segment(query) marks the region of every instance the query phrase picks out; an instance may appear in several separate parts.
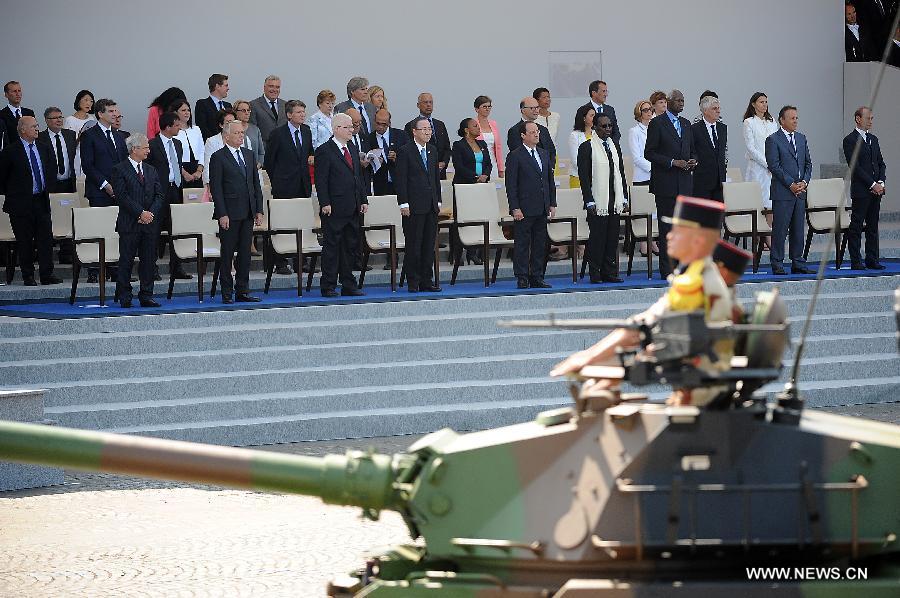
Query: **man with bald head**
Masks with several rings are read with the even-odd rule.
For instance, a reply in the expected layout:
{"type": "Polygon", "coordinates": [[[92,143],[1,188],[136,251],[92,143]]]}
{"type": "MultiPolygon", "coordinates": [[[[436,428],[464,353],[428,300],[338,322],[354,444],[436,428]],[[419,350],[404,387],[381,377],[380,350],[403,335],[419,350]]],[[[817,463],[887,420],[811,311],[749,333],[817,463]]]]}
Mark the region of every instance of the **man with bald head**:
{"type": "Polygon", "coordinates": [[[391,114],[385,109],[379,109],[375,115],[375,131],[369,136],[369,143],[370,147],[383,150],[383,159],[378,168],[373,174],[373,195],[395,195],[394,175],[398,149],[409,142],[409,138],[403,130],[391,127],[391,114]]]}
{"type": "Polygon", "coordinates": [[[683,93],[677,89],[671,91],[667,98],[667,111],[658,118],[652,119],[648,127],[644,156],[651,164],[650,192],[654,194],[659,218],[659,244],[660,250],[659,271],[662,278],[666,279],[673,269],[667,251],[667,234],[671,228],[667,219],[672,217],[677,195],[691,196],[693,191],[692,171],[697,166],[691,124],[688,120],[678,115],[683,111],[685,102],[683,93]]]}
{"type": "Polygon", "coordinates": [[[39,131],[37,120],[32,116],[21,116],[16,123],[17,134],[0,153],[0,194],[6,195],[2,210],[8,214],[16,240],[20,268],[25,286],[36,286],[33,258],[36,246],[38,254],[41,285],[56,284],[62,282],[53,272],[52,250],[53,244],[48,186],[48,181],[55,181],[55,163],[48,146],[37,142],[39,131]]]}
{"type": "Polygon", "coordinates": [[[407,123],[404,128],[408,138],[412,138],[415,121],[420,117],[427,118],[432,129],[432,136],[428,144],[433,146],[437,149],[438,157],[438,165],[441,180],[446,179],[446,170],[450,161],[451,151],[451,144],[445,123],[433,117],[434,102],[432,94],[428,92],[423,92],[418,95],[417,104],[419,115],[407,123]]]}
{"type": "Polygon", "coordinates": [[[510,128],[508,132],[507,143],[509,153],[523,145],[523,133],[525,133],[525,123],[530,122],[534,122],[538,124],[539,132],[539,141],[537,145],[548,152],[551,171],[556,162],[556,148],[548,129],[535,121],[539,115],[540,107],[538,101],[531,96],[526,96],[520,102],[521,120],[510,128]]]}
{"type": "Polygon", "coordinates": [[[367,211],[368,205],[358,150],[351,142],[353,126],[351,117],[340,112],[332,118],[333,137],[316,149],[314,160],[317,194],[320,206],[323,235],[322,268],[320,283],[322,297],[337,297],[336,285],[339,277],[342,288],[340,295],[359,296],[365,294],[359,288],[353,273],[356,249],[359,245],[359,216],[367,211]]]}

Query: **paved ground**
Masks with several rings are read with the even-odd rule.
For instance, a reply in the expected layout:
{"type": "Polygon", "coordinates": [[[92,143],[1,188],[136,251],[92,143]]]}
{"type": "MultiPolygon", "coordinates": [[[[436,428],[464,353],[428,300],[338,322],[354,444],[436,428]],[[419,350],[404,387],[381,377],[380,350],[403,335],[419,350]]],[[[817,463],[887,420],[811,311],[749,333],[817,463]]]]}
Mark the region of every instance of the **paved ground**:
{"type": "MultiPolygon", "coordinates": [[[[109,475],[69,472],[62,487],[0,494],[0,597],[139,596],[191,597],[246,596],[317,598],[323,596],[327,580],[362,566],[366,552],[388,544],[410,540],[400,517],[386,512],[378,522],[361,521],[358,509],[324,506],[318,499],[227,490],[205,486],[153,481],[109,475]]],[[[381,452],[400,452],[418,438],[408,436],[349,441],[304,443],[261,448],[283,452],[318,455],[372,446],[381,452]]],[[[836,411],[900,424],[900,403],[830,409],[836,411]]]]}
{"type": "MultiPolygon", "coordinates": [[[[220,489],[214,487],[154,481],[110,475],[68,472],[63,487],[0,494],[0,593],[1,597],[123,596],[204,597],[208,596],[321,597],[328,580],[361,566],[369,549],[410,540],[398,515],[386,512],[378,522],[360,520],[359,509],[323,505],[319,499],[220,489]]],[[[356,441],[304,443],[263,448],[283,452],[317,455],[373,446],[381,452],[402,451],[418,438],[407,436],[356,441]]]]}

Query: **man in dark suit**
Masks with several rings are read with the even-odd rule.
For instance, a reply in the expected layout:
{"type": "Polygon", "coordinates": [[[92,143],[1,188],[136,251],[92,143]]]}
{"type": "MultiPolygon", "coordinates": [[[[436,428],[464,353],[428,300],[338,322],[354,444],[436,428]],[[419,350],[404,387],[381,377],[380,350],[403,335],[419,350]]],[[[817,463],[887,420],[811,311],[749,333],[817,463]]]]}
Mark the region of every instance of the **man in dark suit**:
{"type": "MultiPolygon", "coordinates": [[[[444,122],[433,117],[434,102],[432,94],[427,92],[419,93],[417,102],[417,106],[420,112],[419,116],[427,118],[432,128],[432,137],[429,143],[435,146],[437,150],[438,160],[438,165],[440,172],[440,180],[446,180],[446,169],[449,164],[451,155],[451,145],[446,126],[444,122]]],[[[406,124],[404,128],[408,138],[412,138],[412,131],[415,118],[406,124]]]]}
{"type": "Polygon", "coordinates": [[[700,108],[702,115],[700,119],[691,125],[695,151],[698,163],[693,172],[693,196],[723,202],[723,186],[726,176],[727,125],[719,120],[720,112],[720,102],[715,96],[706,96],[701,100],[700,108]]]}
{"type": "Polygon", "coordinates": [[[506,156],[505,180],[510,212],[514,219],[514,251],[513,264],[518,288],[551,288],[544,278],[548,236],[547,231],[547,218],[555,216],[556,190],[553,169],[554,165],[549,152],[539,146],[540,134],[540,125],[532,121],[522,123],[521,144],[506,156]]]}
{"type": "Polygon", "coordinates": [[[898,8],[898,0],[854,0],[852,3],[857,11],[857,18],[861,28],[865,30],[872,39],[872,59],[880,60],[885,48],[885,44],[889,42],[892,34],[891,27],[898,8]]]}
{"type": "Polygon", "coordinates": [[[395,179],[397,198],[403,219],[403,228],[405,239],[405,250],[404,267],[410,293],[425,292],[440,292],[440,288],[433,279],[433,268],[437,230],[437,216],[440,210],[440,182],[436,147],[427,144],[433,132],[427,119],[421,116],[415,120],[413,128],[413,142],[402,146],[397,152],[395,179]]]}
{"type": "Polygon", "coordinates": [[[514,125],[508,130],[507,141],[508,152],[512,152],[523,144],[523,135],[526,122],[535,122],[539,128],[539,137],[538,146],[548,152],[552,171],[556,161],[556,148],[548,129],[536,122],[540,109],[538,101],[531,96],[527,96],[520,101],[520,110],[522,119],[514,125]]]}
{"type": "Polygon", "coordinates": [[[370,149],[370,136],[364,133],[363,126],[363,120],[360,112],[354,108],[349,108],[344,111],[351,119],[353,127],[350,142],[357,150],[359,154],[360,162],[362,168],[363,180],[367,195],[371,193],[373,168],[372,161],[367,155],[370,149]]]}
{"type": "Polygon", "coordinates": [[[790,256],[792,264],[792,273],[809,274],[815,271],[806,268],[803,252],[805,225],[806,191],[812,175],[812,163],[805,135],[797,132],[798,116],[796,106],[783,106],[779,113],[780,129],[768,137],[765,142],[765,154],[768,168],[772,175],[770,192],[773,208],[773,231],[770,255],[773,274],[783,275],[784,242],[789,231],[790,256]]]}
{"type": "Polygon", "coordinates": [[[398,149],[409,142],[409,138],[403,130],[391,127],[391,115],[386,109],[376,111],[375,118],[375,131],[369,136],[369,146],[374,149],[381,149],[383,153],[378,168],[373,174],[373,195],[395,195],[395,172],[398,149]]]}
{"type": "Polygon", "coordinates": [[[249,294],[249,276],[252,227],[261,225],[263,216],[262,193],[256,163],[252,151],[242,146],[244,141],[244,125],[240,120],[226,122],[222,130],[222,135],[225,146],[214,153],[210,159],[210,193],[215,204],[213,218],[219,222],[221,246],[220,275],[223,304],[230,304],[234,302],[260,302],[259,298],[249,294]],[[237,251],[236,270],[236,280],[232,279],[230,266],[237,251]]]}
{"type": "Polygon", "coordinates": [[[265,78],[263,89],[263,95],[251,101],[250,123],[258,127],[263,141],[267,147],[269,137],[275,128],[283,125],[287,122],[286,111],[286,102],[280,98],[281,80],[278,75],[270,75],[265,78]]]}
{"type": "Polygon", "coordinates": [[[849,3],[845,5],[845,60],[848,62],[864,62],[869,60],[870,56],[875,56],[878,52],[873,48],[873,43],[868,34],[868,31],[858,23],[857,14],[857,10],[853,4],[849,3]]]}
{"type": "Polygon", "coordinates": [[[0,118],[0,150],[6,147],[9,141],[9,137],[6,130],[6,126],[4,121],[0,118]]]}
{"type": "MultiPolygon", "coordinates": [[[[180,129],[178,117],[176,113],[168,112],[161,115],[159,119],[160,134],[149,141],[149,156],[146,161],[155,169],[164,198],[161,211],[157,213],[157,231],[164,231],[171,232],[171,205],[183,203],[182,190],[183,176],[188,173],[180,168],[183,160],[183,147],[181,141],[175,138],[180,129]]],[[[176,279],[188,280],[193,277],[184,271],[181,261],[174,252],[170,250],[169,261],[169,268],[176,279]]]]}
{"type": "Polygon", "coordinates": [[[22,116],[17,123],[17,138],[8,144],[0,154],[0,193],[5,195],[3,210],[8,214],[16,241],[20,269],[26,286],[36,286],[33,258],[36,246],[38,254],[40,279],[42,285],[62,283],[53,273],[52,249],[53,245],[48,183],[55,177],[54,167],[55,163],[47,146],[37,142],[39,131],[36,119],[32,116],[22,116]]]}
{"type": "MultiPolygon", "coordinates": [[[[114,128],[119,118],[119,108],[114,100],[104,98],[95,102],[95,113],[98,124],[84,131],[79,139],[82,169],[85,175],[85,195],[91,207],[101,207],[117,205],[111,182],[112,168],[127,158],[125,137],[114,128]]],[[[88,283],[98,283],[98,268],[88,268],[88,283]]],[[[114,267],[107,270],[111,280],[115,279],[114,267]]]]}
{"type": "Polygon", "coordinates": [[[612,137],[616,143],[620,142],[621,135],[614,108],[606,103],[608,95],[608,87],[605,81],[599,80],[595,80],[590,83],[588,88],[590,99],[585,105],[594,109],[596,114],[603,114],[609,117],[613,125],[613,132],[612,137]]]}
{"type": "Polygon", "coordinates": [[[353,128],[352,119],[347,114],[339,113],[332,118],[333,137],[318,147],[315,153],[315,170],[317,193],[321,210],[324,238],[322,256],[322,271],[320,283],[322,297],[336,297],[339,293],[335,289],[339,275],[342,287],[341,295],[358,296],[365,294],[358,287],[353,271],[356,250],[359,246],[359,215],[367,211],[368,205],[358,151],[350,142],[353,128]]]}
{"type": "MultiPolygon", "coordinates": [[[[275,199],[310,197],[313,190],[308,167],[313,155],[311,129],[305,124],[306,106],[301,100],[290,100],[286,104],[287,123],[273,129],[266,144],[265,165],[271,183],[272,195],[275,199]]],[[[290,275],[292,272],[284,257],[276,256],[276,273],[290,275]]]]}
{"type": "Polygon", "coordinates": [[[47,128],[39,134],[38,141],[49,147],[54,160],[54,166],[55,176],[48,183],[48,189],[50,193],[72,193],[76,192],[74,163],[76,151],[76,135],[74,131],[63,128],[64,116],[61,110],[56,107],[49,107],[43,112],[47,128]]]}
{"type": "Polygon", "coordinates": [[[365,77],[355,76],[349,80],[346,87],[348,99],[336,105],[334,109],[334,113],[341,112],[347,113],[347,110],[354,109],[360,113],[361,123],[361,135],[368,136],[374,129],[373,123],[375,117],[376,107],[369,100],[369,81],[365,77]]]}
{"type": "Polygon", "coordinates": [[[870,108],[864,106],[857,109],[854,115],[856,128],[843,139],[843,150],[848,165],[852,160],[852,156],[856,146],[860,146],[858,159],[852,173],[850,195],[852,200],[850,229],[847,236],[852,269],[857,270],[871,269],[882,270],[886,267],[879,263],[879,242],[878,225],[881,200],[885,192],[886,166],[884,162],[878,138],[870,132],[873,121],[873,114],[870,108]],[[862,227],[865,226],[865,262],[860,256],[862,227]]]}
{"type": "Polygon", "coordinates": [[[119,235],[119,258],[117,274],[116,296],[122,308],[130,308],[132,304],[131,272],[135,255],[140,258],[139,270],[140,288],[138,296],[141,307],[161,307],[153,298],[154,273],[160,230],[159,221],[164,202],[164,192],[156,169],[145,161],[151,151],[146,136],[138,132],[128,137],[126,144],[129,158],[114,166],[111,181],[119,206],[116,230],[119,235]]]}
{"type": "Polygon", "coordinates": [[[232,104],[224,100],[228,96],[229,87],[228,76],[221,74],[212,74],[208,80],[208,87],[210,94],[207,98],[198,99],[195,105],[193,116],[195,124],[200,128],[204,141],[220,132],[217,123],[217,116],[220,110],[232,109],[232,104]]]}
{"type": "Polygon", "coordinates": [[[651,120],[648,129],[644,156],[651,164],[650,192],[654,194],[659,220],[659,246],[660,250],[659,271],[662,278],[666,279],[673,269],[667,251],[667,235],[672,225],[665,220],[672,217],[677,195],[691,195],[693,190],[691,171],[697,166],[691,126],[688,120],[678,115],[684,110],[684,94],[678,90],[673,90],[667,98],[667,112],[651,120]]]}
{"type": "Polygon", "coordinates": [[[22,95],[22,88],[20,83],[16,81],[9,81],[4,86],[4,94],[7,100],[8,105],[0,111],[0,118],[4,122],[7,135],[7,141],[11,143],[16,140],[17,130],[17,124],[21,116],[36,116],[32,109],[21,107],[22,95]]]}

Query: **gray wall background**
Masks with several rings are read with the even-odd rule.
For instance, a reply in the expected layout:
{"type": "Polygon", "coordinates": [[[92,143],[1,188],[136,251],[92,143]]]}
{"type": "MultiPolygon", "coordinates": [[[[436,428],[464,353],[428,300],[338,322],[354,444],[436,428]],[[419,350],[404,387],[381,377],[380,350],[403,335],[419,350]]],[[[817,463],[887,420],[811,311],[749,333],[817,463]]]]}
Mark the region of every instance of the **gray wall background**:
{"type": "MultiPolygon", "coordinates": [[[[276,0],[201,2],[158,0],[148,3],[96,0],[73,2],[3,2],[4,34],[0,39],[3,67],[0,78],[22,81],[25,105],[38,111],[54,103],[70,115],[75,93],[82,88],[118,101],[125,117],[123,129],[144,131],[148,104],[162,90],[174,84],[185,90],[191,102],[207,94],[206,81],[212,71],[230,75],[230,99],[259,97],[265,74],[278,73],[283,79],[282,98],[301,98],[313,109],[317,91],[329,87],[343,100],[347,78],[360,73],[386,89],[394,126],[401,126],[415,114],[416,93],[426,89],[435,95],[435,115],[446,122],[452,138],[461,118],[471,115],[473,98],[482,93],[492,97],[496,120],[503,132],[518,119],[518,101],[534,88],[549,83],[548,51],[570,50],[603,51],[603,73],[623,131],[631,127],[633,103],[657,89],[681,88],[688,99],[684,117],[696,116],[699,93],[708,87],[720,93],[725,121],[730,127],[730,163],[745,166],[744,149],[740,131],[741,116],[753,91],[766,91],[773,111],[787,102],[800,108],[800,128],[808,135],[814,164],[837,161],[842,132],[843,4],[842,0],[757,0],[753,2],[684,0],[680,2],[572,0],[539,4],[504,0],[462,0],[439,4],[416,1],[317,3],[276,0]]],[[[583,98],[554,97],[552,109],[563,114],[557,143],[564,158],[575,109],[586,100],[586,80],[583,98]]]]}

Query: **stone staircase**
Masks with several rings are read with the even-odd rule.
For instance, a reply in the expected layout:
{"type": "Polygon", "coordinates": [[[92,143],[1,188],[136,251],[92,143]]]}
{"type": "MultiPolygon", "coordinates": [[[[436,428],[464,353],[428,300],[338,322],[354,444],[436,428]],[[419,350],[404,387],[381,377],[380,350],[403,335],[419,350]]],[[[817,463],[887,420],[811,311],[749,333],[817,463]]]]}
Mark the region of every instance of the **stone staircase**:
{"type": "MultiPolygon", "coordinates": [[[[551,312],[560,317],[623,317],[645,308],[660,294],[659,288],[497,297],[464,298],[125,317],[42,321],[9,319],[0,330],[0,388],[44,388],[45,418],[66,426],[232,445],[252,445],[313,440],[423,433],[449,426],[459,430],[481,429],[528,420],[539,411],[569,403],[566,383],[546,377],[550,367],[564,356],[591,344],[599,337],[594,331],[516,330],[497,328],[497,320],[542,317],[551,312]]],[[[893,292],[900,284],[900,276],[825,280],[801,368],[801,386],[813,407],[900,402],[900,357],[897,352],[893,292]]],[[[810,299],[812,281],[781,283],[796,335],[810,299]]],[[[745,302],[771,284],[745,284],[738,289],[745,302]]],[[[647,388],[653,397],[663,397],[664,388],[647,388]]],[[[765,388],[774,393],[781,383],[765,388]]]]}

